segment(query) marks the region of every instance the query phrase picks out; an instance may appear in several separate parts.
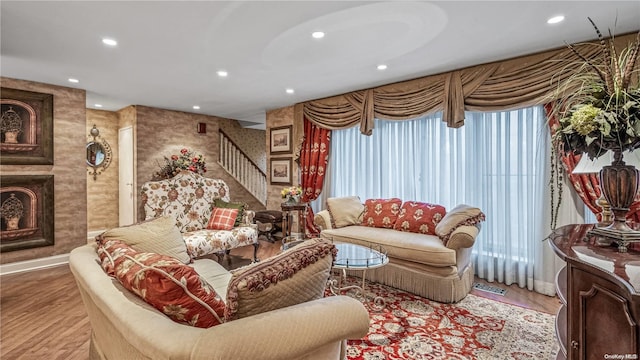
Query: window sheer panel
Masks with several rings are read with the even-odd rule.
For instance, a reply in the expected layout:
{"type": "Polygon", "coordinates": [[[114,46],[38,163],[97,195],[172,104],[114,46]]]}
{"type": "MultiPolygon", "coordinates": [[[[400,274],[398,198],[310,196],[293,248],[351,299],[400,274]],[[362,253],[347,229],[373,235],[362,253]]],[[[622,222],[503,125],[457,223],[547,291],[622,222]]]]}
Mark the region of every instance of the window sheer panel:
{"type": "Polygon", "coordinates": [[[466,112],[465,126],[458,129],[449,128],[441,120],[441,113],[405,121],[385,121],[376,119],[373,136],[362,136],[356,128],[334,131],[332,141],[331,188],[324,190],[332,196],[358,195],[361,199],[398,197],[402,199],[441,204],[448,209],[462,203],[480,207],[487,217],[475,245],[472,256],[477,275],[485,279],[534,289],[534,283],[553,284],[554,278],[543,271],[536,273],[537,268],[543,268],[548,254],[542,249],[544,237],[546,204],[540,200],[541,192],[549,192],[545,173],[548,162],[548,132],[542,106],[510,111],[487,113],[466,112]]]}

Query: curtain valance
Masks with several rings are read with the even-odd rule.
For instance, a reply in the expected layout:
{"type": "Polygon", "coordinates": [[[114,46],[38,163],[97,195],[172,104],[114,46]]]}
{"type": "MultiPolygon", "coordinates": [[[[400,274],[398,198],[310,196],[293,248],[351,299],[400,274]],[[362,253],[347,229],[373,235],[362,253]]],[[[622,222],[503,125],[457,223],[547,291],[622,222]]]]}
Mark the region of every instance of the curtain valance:
{"type": "MultiPolygon", "coordinates": [[[[464,125],[464,111],[498,111],[547,103],[556,100],[558,85],[578,70],[584,63],[567,48],[562,48],[508,60],[479,65],[449,72],[391,84],[302,103],[303,110],[298,113],[295,120],[301,123],[303,115],[317,126],[328,129],[344,129],[359,125],[362,134],[371,135],[374,127],[374,118],[389,120],[405,120],[442,111],[444,121],[451,127],[457,128],[464,125]]],[[[593,59],[600,54],[600,47],[591,43],[574,45],[585,58],[593,59]]],[[[616,37],[616,43],[622,46],[633,40],[634,34],[616,37]]]]}

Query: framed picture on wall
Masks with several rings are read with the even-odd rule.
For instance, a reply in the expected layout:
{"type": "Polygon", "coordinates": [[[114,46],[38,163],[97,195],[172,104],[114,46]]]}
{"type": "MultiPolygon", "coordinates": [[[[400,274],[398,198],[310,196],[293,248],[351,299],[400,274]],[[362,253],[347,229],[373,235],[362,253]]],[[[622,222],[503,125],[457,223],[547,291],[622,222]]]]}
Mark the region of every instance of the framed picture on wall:
{"type": "Polygon", "coordinates": [[[292,185],[292,158],[270,158],[270,180],[271,184],[286,185],[292,185]]]}
{"type": "Polygon", "coordinates": [[[0,252],[5,252],[54,245],[54,175],[2,175],[0,179],[0,252]]]}
{"type": "Polygon", "coordinates": [[[0,88],[0,105],[1,109],[0,130],[0,164],[7,165],[53,165],[53,95],[28,91],[6,88],[0,88]]]}
{"type": "Polygon", "coordinates": [[[270,129],[270,154],[292,154],[292,126],[284,126],[282,127],[276,127],[270,129]]]}

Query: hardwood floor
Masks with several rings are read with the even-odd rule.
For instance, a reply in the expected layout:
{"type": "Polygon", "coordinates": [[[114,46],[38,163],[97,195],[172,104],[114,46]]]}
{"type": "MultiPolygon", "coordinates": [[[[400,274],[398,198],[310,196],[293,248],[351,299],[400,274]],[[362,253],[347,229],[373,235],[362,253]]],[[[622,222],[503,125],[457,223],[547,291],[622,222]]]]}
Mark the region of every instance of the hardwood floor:
{"type": "MultiPolygon", "coordinates": [[[[90,325],[73,277],[67,265],[47,269],[23,273],[0,276],[0,359],[37,359],[84,360],[88,358],[90,332],[90,325]]],[[[493,284],[490,285],[507,288],[506,296],[500,296],[472,289],[473,294],[539,311],[555,314],[560,305],[558,299],[531,292],[513,285],[493,284]]],[[[232,251],[232,255],[222,260],[222,264],[229,269],[249,264],[253,251],[251,247],[232,251]]],[[[262,241],[257,257],[265,259],[280,252],[280,244],[262,241]]]]}

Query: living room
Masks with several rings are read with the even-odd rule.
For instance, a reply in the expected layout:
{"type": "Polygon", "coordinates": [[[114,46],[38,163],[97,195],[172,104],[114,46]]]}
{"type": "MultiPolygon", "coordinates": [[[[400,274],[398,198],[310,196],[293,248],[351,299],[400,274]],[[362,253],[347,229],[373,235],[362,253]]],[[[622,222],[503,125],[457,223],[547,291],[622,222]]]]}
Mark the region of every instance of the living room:
{"type": "MultiPolygon", "coordinates": [[[[595,7],[564,15],[579,24],[580,32],[566,38],[558,34],[550,46],[541,43],[529,45],[532,51],[519,50],[501,58],[465,59],[466,64],[456,63],[455,55],[447,54],[454,66],[424,71],[415,69],[385,82],[374,69],[366,86],[346,84],[322,95],[307,97],[302,84],[296,85],[295,98],[285,93],[268,107],[263,108],[263,120],[255,120],[250,113],[255,112],[256,105],[242,99],[248,110],[237,117],[233,116],[235,110],[223,107],[225,100],[203,99],[179,105],[167,101],[165,106],[132,98],[124,106],[108,109],[95,107],[97,90],[90,87],[94,81],[82,76],[77,84],[68,83],[67,77],[78,75],[68,74],[54,80],[52,74],[45,74],[23,69],[15,64],[24,56],[26,63],[38,61],[23,54],[4,39],[16,31],[13,25],[25,26],[44,17],[42,12],[26,15],[31,10],[28,4],[23,9],[14,2],[3,2],[3,40],[3,44],[2,88],[14,89],[54,95],[51,163],[1,163],[2,176],[55,176],[54,205],[55,219],[53,244],[1,252],[2,274],[33,268],[44,268],[67,263],[70,250],[87,243],[87,238],[121,225],[120,194],[125,193],[120,185],[130,186],[132,206],[128,208],[135,223],[144,219],[140,198],[141,186],[151,180],[164,161],[184,148],[202,154],[207,161],[207,177],[221,178],[229,185],[232,201],[246,202],[251,210],[280,209],[281,191],[286,183],[269,181],[275,160],[291,161],[288,167],[288,183],[295,185],[302,182],[296,153],[304,135],[303,115],[308,116],[322,106],[349,103],[347,94],[359,95],[360,89],[372,89],[373,93],[387,85],[412,80],[429,81],[441,74],[485,64],[499,63],[505,66],[513,65],[508,60],[564,48],[564,43],[596,39],[596,35],[585,16],[592,16],[605,35],[608,28],[623,29],[619,40],[632,40],[638,29],[638,5],[633,2],[595,2],[583,6],[595,7]],[[220,164],[224,141],[235,143],[267,177],[265,196],[253,195],[220,164]],[[101,173],[93,175],[85,157],[87,142],[97,139],[90,134],[94,125],[99,131],[99,137],[110,145],[113,156],[109,167],[98,169],[101,173]],[[129,126],[133,133],[131,182],[121,180],[120,130],[129,126]],[[291,146],[287,153],[274,153],[271,148],[272,132],[278,129],[285,129],[291,146]],[[219,112],[200,111],[192,107],[198,103],[202,110],[219,106],[219,112]],[[595,9],[600,13],[583,16],[581,12],[595,9]],[[617,11],[618,23],[613,22],[617,11]],[[605,8],[609,18],[604,19],[605,8]]],[[[113,49],[92,49],[83,50],[99,52],[101,65],[111,62],[116,65],[101,77],[115,76],[120,68],[125,66],[113,49]]],[[[357,193],[324,189],[314,211],[322,210],[327,196],[359,195],[362,201],[381,196],[372,192],[357,193]]],[[[224,89],[229,86],[236,73],[230,71],[229,76],[222,80],[212,73],[206,85],[224,89]]],[[[575,219],[560,224],[578,222],[581,202],[578,198],[577,206],[564,202],[561,212],[575,219]]],[[[167,89],[166,93],[179,93],[158,71],[155,80],[145,86],[167,89]]],[[[308,60],[286,76],[281,67],[272,65],[285,78],[299,77],[314,63],[308,60]]],[[[262,92],[266,98],[274,98],[274,90],[262,83],[246,93],[247,97],[262,92]]],[[[300,57],[289,49],[286,53],[274,54],[272,49],[268,49],[269,60],[300,57]]],[[[501,284],[515,282],[493,274],[490,282],[501,284]]],[[[571,186],[565,186],[563,200],[575,197],[571,186]]],[[[403,200],[437,201],[435,193],[431,199],[403,196],[403,200]]],[[[54,15],[65,10],[53,3],[47,5],[54,15]]],[[[450,127],[467,127],[469,118],[463,124],[448,120],[450,127]]],[[[560,30],[545,24],[548,37],[560,30]]],[[[79,56],[82,49],[68,51],[67,57],[79,56]]],[[[486,43],[508,41],[496,35],[486,43]]],[[[239,5],[231,3],[224,10],[232,13],[239,5]]],[[[179,72],[186,77],[190,71],[188,63],[179,72]]],[[[225,24],[230,21],[220,14],[215,20],[225,24]]],[[[306,19],[311,23],[321,16],[308,14],[306,19]]],[[[220,52],[233,52],[232,44],[227,44],[220,52]]],[[[381,131],[381,125],[373,123],[373,135],[381,131]]],[[[144,26],[151,26],[152,17],[144,18],[144,26]]],[[[540,6],[532,2],[526,5],[539,11],[540,6]]],[[[345,3],[342,12],[357,6],[345,3]]],[[[57,21],[48,27],[65,27],[57,21]]],[[[183,54],[182,62],[186,60],[194,54],[183,54]]],[[[148,11],[153,6],[137,4],[148,11]]],[[[48,25],[33,24],[36,30],[48,25]]],[[[483,230],[488,232],[492,225],[485,224],[483,230]]],[[[221,24],[215,24],[209,31],[217,30],[221,24]]],[[[133,52],[139,54],[145,47],[141,46],[133,52]]],[[[482,24],[482,18],[476,18],[474,24],[482,24]]],[[[141,87],[133,91],[141,93],[147,91],[141,87]]],[[[250,16],[235,26],[249,22],[250,16]]],[[[458,203],[447,203],[447,208],[452,208],[458,203]]],[[[247,89],[255,84],[245,82],[247,89]]],[[[364,106],[355,112],[366,112],[364,106]]],[[[311,4],[310,11],[320,4],[311,4]]],[[[306,81],[322,83],[321,79],[306,81]]],[[[505,2],[506,8],[515,6],[505,2]]],[[[287,26],[294,28],[294,20],[287,26]]],[[[394,71],[390,65],[386,73],[394,71]]],[[[324,71],[317,70],[321,78],[324,71]]],[[[328,13],[340,11],[328,9],[328,13]]],[[[479,278],[487,279],[486,273],[479,278]]],[[[420,39],[427,44],[429,39],[420,39]]],[[[400,52],[407,49],[393,49],[400,52]]],[[[553,279],[548,282],[553,287],[553,279]]]]}

